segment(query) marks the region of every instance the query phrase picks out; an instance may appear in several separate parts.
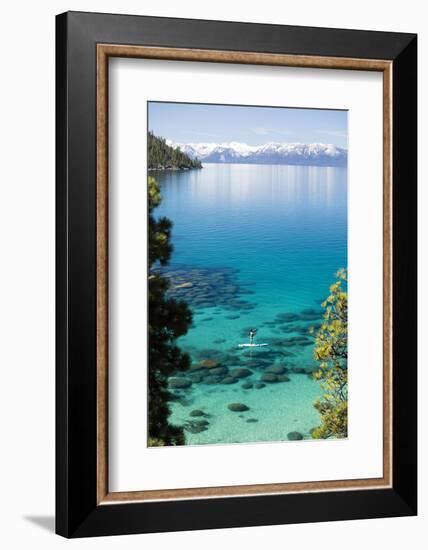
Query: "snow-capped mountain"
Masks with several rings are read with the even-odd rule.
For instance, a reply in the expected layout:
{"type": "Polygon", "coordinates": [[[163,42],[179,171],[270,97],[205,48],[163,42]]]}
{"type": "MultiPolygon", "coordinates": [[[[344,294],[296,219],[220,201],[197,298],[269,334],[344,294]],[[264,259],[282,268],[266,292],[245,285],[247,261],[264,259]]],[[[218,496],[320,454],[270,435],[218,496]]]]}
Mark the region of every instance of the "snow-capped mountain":
{"type": "Polygon", "coordinates": [[[244,143],[234,142],[218,144],[214,143],[190,143],[186,144],[178,143],[167,140],[167,144],[175,148],[179,148],[191,158],[196,158],[205,163],[242,163],[265,164],[306,165],[342,167],[347,165],[347,150],[331,144],[315,143],[311,144],[291,143],[276,143],[272,142],[262,145],[252,146],[244,143]]]}

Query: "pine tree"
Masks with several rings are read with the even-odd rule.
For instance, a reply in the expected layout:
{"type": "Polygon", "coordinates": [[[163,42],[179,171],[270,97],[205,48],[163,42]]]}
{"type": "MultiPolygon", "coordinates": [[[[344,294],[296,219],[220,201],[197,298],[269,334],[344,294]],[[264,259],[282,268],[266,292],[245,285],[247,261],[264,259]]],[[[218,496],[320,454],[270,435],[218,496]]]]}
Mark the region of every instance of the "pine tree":
{"type": "Polygon", "coordinates": [[[169,424],[170,409],[168,403],[171,397],[168,387],[168,377],[176,371],[184,371],[190,367],[190,360],[188,355],[183,353],[176,344],[176,339],[185,334],[192,323],[192,316],[191,312],[186,304],[167,297],[168,281],[152,269],[156,264],[167,265],[172,252],[172,246],[170,241],[172,224],[166,217],[155,219],[152,211],[161,203],[161,196],[159,186],[154,178],[148,177],[149,224],[149,351],[148,355],[149,365],[149,407],[148,420],[149,446],[178,445],[184,444],[184,433],[182,428],[169,424]]]}

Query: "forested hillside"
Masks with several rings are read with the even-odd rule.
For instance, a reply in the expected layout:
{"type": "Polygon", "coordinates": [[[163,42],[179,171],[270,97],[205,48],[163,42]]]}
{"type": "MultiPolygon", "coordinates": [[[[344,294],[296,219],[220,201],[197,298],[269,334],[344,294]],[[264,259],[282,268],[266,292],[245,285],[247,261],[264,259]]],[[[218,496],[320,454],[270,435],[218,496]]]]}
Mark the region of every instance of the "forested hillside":
{"type": "Polygon", "coordinates": [[[151,132],[148,133],[148,166],[149,170],[179,169],[202,168],[201,162],[198,160],[193,160],[178,148],[174,148],[167,145],[165,139],[156,136],[151,132]]]}

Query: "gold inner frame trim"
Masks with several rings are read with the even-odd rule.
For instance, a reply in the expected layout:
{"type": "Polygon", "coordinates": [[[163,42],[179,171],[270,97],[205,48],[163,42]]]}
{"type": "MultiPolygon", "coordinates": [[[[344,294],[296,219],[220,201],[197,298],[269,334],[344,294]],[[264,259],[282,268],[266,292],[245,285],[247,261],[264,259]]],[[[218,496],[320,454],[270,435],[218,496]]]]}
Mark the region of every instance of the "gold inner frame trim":
{"type": "Polygon", "coordinates": [[[392,281],[392,61],[370,60],[355,58],[346,58],[195,49],[97,44],[97,244],[97,455],[97,505],[106,505],[111,503],[231,497],[272,494],[386,488],[392,486],[392,281]],[[351,70],[376,71],[383,73],[383,476],[379,478],[263,484],[232,486],[119,492],[109,492],[108,483],[108,61],[109,57],[118,57],[226,63],[351,70]]]}

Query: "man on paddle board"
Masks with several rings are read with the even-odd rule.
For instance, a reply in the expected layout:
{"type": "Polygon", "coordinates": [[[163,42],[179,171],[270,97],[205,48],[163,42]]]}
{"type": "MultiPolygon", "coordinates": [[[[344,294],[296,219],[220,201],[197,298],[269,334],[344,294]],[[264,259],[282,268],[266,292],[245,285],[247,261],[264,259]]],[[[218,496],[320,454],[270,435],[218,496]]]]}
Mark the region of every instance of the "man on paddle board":
{"type": "Polygon", "coordinates": [[[257,329],[253,328],[251,329],[250,330],[249,334],[250,340],[250,344],[254,344],[253,343],[254,338],[257,333],[257,329]]]}

